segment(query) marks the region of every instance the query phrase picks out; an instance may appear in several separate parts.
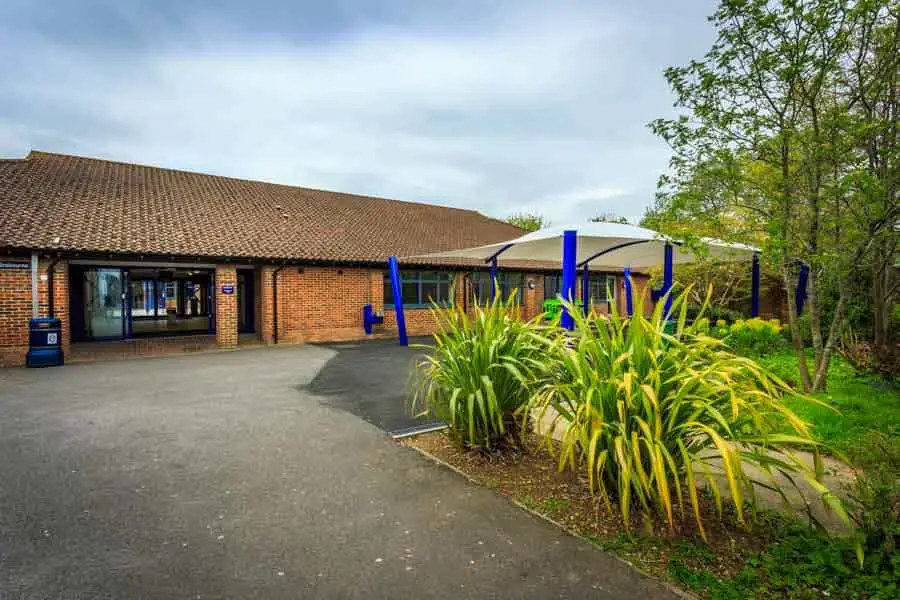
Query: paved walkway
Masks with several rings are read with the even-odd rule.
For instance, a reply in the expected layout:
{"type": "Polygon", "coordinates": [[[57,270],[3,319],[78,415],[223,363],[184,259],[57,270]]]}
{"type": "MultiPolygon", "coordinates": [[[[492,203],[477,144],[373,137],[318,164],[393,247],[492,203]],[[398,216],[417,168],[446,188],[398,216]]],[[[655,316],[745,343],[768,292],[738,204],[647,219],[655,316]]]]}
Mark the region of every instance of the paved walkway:
{"type": "Polygon", "coordinates": [[[0,598],[552,598],[670,598],[671,593],[614,559],[414,453],[391,442],[379,429],[311,394],[307,386],[335,352],[308,346],[76,365],[44,370],[0,369],[0,598]]]}

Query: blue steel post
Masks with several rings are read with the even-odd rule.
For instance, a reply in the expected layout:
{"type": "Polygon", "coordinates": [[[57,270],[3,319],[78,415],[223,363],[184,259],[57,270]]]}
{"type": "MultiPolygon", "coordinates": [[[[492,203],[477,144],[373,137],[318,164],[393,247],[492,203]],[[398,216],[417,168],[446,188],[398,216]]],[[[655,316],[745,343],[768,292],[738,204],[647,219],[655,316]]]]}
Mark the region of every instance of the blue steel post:
{"type": "Polygon", "coordinates": [[[801,316],[807,295],[807,286],[809,270],[809,266],[805,264],[801,264],[800,269],[798,284],[795,297],[796,312],[797,316],[801,316]]]}
{"type": "Polygon", "coordinates": [[[669,318],[671,310],[673,299],[671,292],[673,285],[673,247],[670,243],[666,243],[664,253],[664,279],[661,291],[663,294],[667,294],[664,309],[665,318],[669,318]]]}
{"type": "Polygon", "coordinates": [[[399,340],[401,346],[407,346],[408,344],[402,294],[401,279],[398,261],[396,256],[391,256],[388,261],[391,280],[395,314],[397,324],[399,340]]]}
{"type": "MultiPolygon", "coordinates": [[[[562,279],[562,297],[569,302],[574,302],[575,298],[575,294],[577,242],[577,231],[573,230],[566,230],[563,234],[562,279]]],[[[574,329],[574,320],[569,311],[564,309],[561,320],[561,324],[563,328],[570,330],[574,329]]]]}
{"type": "Polygon", "coordinates": [[[751,305],[751,317],[759,317],[760,276],[759,256],[754,253],[752,260],[751,305]]]}
{"type": "Polygon", "coordinates": [[[629,267],[625,267],[623,272],[625,289],[626,311],[628,317],[633,317],[633,306],[632,285],[630,269],[629,267]]]}
{"type": "Polygon", "coordinates": [[[591,304],[590,289],[590,283],[589,266],[586,262],[583,267],[582,276],[582,293],[583,313],[586,317],[589,312],[591,304]]]}
{"type": "Polygon", "coordinates": [[[491,260],[491,267],[490,271],[491,283],[491,301],[493,302],[496,296],[497,290],[498,264],[497,256],[494,256],[491,260]]]}

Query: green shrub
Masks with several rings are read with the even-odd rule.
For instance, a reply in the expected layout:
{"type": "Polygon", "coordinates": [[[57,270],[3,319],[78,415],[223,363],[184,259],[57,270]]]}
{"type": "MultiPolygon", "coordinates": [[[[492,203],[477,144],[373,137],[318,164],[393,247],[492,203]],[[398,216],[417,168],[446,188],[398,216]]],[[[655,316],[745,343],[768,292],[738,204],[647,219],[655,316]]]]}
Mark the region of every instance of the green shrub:
{"type": "Polygon", "coordinates": [[[485,307],[474,306],[474,316],[468,315],[458,306],[444,308],[435,306],[431,309],[439,326],[434,336],[436,344],[417,365],[415,393],[412,398],[412,409],[420,415],[426,415],[445,421],[452,437],[467,447],[489,449],[509,440],[515,440],[519,422],[515,416],[529,398],[528,389],[523,384],[526,375],[543,350],[537,339],[540,326],[536,321],[524,322],[519,319],[519,308],[514,292],[506,301],[498,297],[485,307]]]}
{"type": "Polygon", "coordinates": [[[746,320],[738,320],[732,323],[728,329],[728,334],[725,338],[727,344],[737,353],[749,356],[763,356],[780,350],[785,344],[782,334],[782,325],[777,319],[767,320],[756,317],[746,320]]]}
{"type": "MultiPolygon", "coordinates": [[[[706,318],[711,322],[715,322],[721,320],[727,323],[731,323],[743,318],[742,312],[722,306],[709,306],[702,312],[702,316],[706,318]]],[[[700,318],[702,306],[696,304],[688,304],[687,316],[688,321],[694,321],[700,318]]]]}
{"type": "Polygon", "coordinates": [[[866,556],[868,569],[877,573],[893,567],[900,567],[900,556],[897,552],[900,541],[900,439],[872,431],[850,452],[855,463],[861,469],[849,491],[851,500],[850,515],[856,524],[866,556]]]}
{"type": "Polygon", "coordinates": [[[543,417],[550,408],[554,409],[564,429],[560,445],[560,468],[585,469],[592,492],[598,492],[609,508],[615,500],[627,528],[632,509],[660,515],[674,528],[674,509],[684,513],[687,498],[704,537],[698,493],[699,480],[707,480],[720,512],[723,502],[712,472],[721,469],[727,482],[725,495],[735,503],[737,520],[743,521],[742,504],[753,501],[753,479],[743,467],[748,464],[758,468],[764,485],[780,490],[773,476],[777,472],[807,479],[826,502],[846,518],[839,500],[821,484],[821,477],[791,452],[792,447],[818,451],[807,424],[786,407],[782,397],[791,391],[787,385],[750,359],[734,355],[722,342],[686,325],[685,294],[673,299],[673,315],[679,315],[672,334],[666,334],[662,300],[648,319],[639,305],[632,319],[621,319],[614,313],[611,320],[574,311],[576,332],[550,332],[546,339],[546,358],[534,374],[537,378],[534,396],[526,413],[543,417]],[[785,452],[776,458],[773,448],[785,452]]]}

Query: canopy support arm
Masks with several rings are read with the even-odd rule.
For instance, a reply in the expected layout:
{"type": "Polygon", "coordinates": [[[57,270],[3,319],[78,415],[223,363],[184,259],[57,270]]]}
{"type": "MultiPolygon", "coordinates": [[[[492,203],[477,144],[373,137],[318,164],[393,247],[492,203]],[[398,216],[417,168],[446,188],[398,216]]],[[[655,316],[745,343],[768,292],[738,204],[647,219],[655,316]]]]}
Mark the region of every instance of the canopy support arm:
{"type": "Polygon", "coordinates": [[[578,266],[582,267],[599,257],[624,248],[636,245],[647,243],[654,240],[636,240],[634,241],[626,242],[612,247],[599,252],[582,261],[578,266]]]}

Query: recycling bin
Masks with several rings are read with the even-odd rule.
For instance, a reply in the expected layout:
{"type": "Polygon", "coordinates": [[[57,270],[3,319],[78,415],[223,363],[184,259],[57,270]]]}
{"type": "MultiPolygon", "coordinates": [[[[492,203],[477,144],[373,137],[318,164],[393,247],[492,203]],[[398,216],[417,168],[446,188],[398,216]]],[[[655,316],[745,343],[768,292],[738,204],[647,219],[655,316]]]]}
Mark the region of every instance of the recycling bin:
{"type": "Polygon", "coordinates": [[[26,366],[31,367],[37,367],[60,366],[64,364],[62,345],[61,320],[53,317],[31,318],[29,324],[29,349],[26,356],[26,366]]]}

